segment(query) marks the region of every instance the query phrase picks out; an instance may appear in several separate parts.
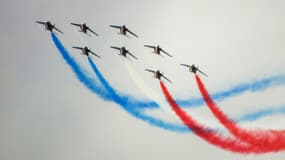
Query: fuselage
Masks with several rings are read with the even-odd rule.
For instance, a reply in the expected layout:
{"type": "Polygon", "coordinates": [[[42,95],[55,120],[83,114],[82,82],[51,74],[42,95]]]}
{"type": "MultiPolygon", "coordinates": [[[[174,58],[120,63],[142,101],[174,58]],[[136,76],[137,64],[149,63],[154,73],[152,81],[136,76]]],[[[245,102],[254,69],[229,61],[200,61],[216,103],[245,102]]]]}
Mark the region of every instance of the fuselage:
{"type": "Polygon", "coordinates": [[[195,65],[191,65],[189,68],[190,71],[194,73],[196,73],[198,69],[195,65]]]}
{"type": "Polygon", "coordinates": [[[158,70],[157,72],[156,70],[154,74],[155,78],[156,78],[160,80],[161,80],[162,73],[158,70]]]}
{"type": "Polygon", "coordinates": [[[158,45],[154,47],[154,53],[160,54],[161,49],[158,45]]]}
{"type": "Polygon", "coordinates": [[[48,30],[52,32],[52,31],[54,27],[54,25],[52,25],[50,21],[49,21],[45,23],[45,27],[47,31],[48,30]]]}
{"type": "Polygon", "coordinates": [[[124,25],[120,27],[120,33],[124,35],[126,35],[126,32],[127,30],[125,25],[124,25]]]}
{"type": "Polygon", "coordinates": [[[84,23],[80,25],[80,29],[82,32],[87,33],[87,29],[88,29],[87,25],[84,23]]]}
{"type": "Polygon", "coordinates": [[[87,55],[89,55],[89,51],[91,51],[86,47],[85,46],[82,50],[82,54],[89,56],[87,55]]]}
{"type": "Polygon", "coordinates": [[[121,47],[123,48],[120,48],[120,54],[124,56],[125,58],[127,53],[128,52],[126,48],[125,47],[121,47]]]}

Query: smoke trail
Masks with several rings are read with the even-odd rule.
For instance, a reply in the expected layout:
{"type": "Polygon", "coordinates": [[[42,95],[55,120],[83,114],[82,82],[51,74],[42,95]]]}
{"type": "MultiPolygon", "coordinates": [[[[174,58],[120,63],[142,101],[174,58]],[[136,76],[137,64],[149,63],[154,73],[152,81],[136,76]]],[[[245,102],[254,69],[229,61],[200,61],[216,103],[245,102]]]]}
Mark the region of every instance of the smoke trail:
{"type": "Polygon", "coordinates": [[[51,36],[54,43],[57,48],[66,62],[71,68],[75,74],[82,84],[84,84],[87,88],[93,92],[98,93],[99,96],[104,99],[109,99],[111,98],[108,93],[104,90],[100,86],[92,76],[91,78],[87,72],[79,65],[76,62],[73,58],[64,47],[61,43],[59,39],[57,37],[53,32],[51,32],[51,36]]]}
{"type": "MultiPolygon", "coordinates": [[[[246,83],[238,85],[233,87],[228,90],[218,92],[214,94],[213,95],[213,99],[219,101],[223,100],[223,99],[241,94],[247,91],[255,92],[258,91],[265,89],[271,86],[281,85],[285,84],[285,75],[279,75],[252,82],[253,83],[246,83]]],[[[75,61],[68,53],[54,33],[51,33],[52,38],[56,46],[66,61],[71,67],[72,69],[75,73],[78,78],[85,86],[91,90],[95,89],[98,84],[94,83],[95,79],[93,79],[89,76],[85,72],[75,61]]],[[[178,104],[182,106],[189,106],[187,107],[200,106],[204,104],[204,103],[202,98],[189,98],[191,99],[181,100],[177,100],[178,104]]],[[[133,100],[133,102],[139,101],[138,102],[138,107],[151,109],[149,108],[159,108],[158,104],[152,101],[145,101],[133,100]]]]}
{"type": "MultiPolygon", "coordinates": [[[[162,96],[161,96],[152,89],[147,86],[139,75],[136,73],[128,60],[126,60],[125,63],[124,63],[132,79],[143,93],[149,97],[150,98],[155,100],[164,111],[172,116],[174,115],[176,119],[176,117],[175,115],[172,111],[168,104],[164,102],[166,100],[162,99],[162,96]]],[[[203,119],[203,122],[209,125],[213,126],[217,126],[214,121],[205,120],[205,118],[203,118],[200,116],[196,114],[195,115],[196,119],[200,119],[201,120],[203,119]]],[[[193,114],[192,115],[193,117],[193,114]]]]}
{"type": "MultiPolygon", "coordinates": [[[[279,76],[274,76],[265,78],[260,80],[254,81],[250,83],[243,83],[230,88],[230,89],[222,91],[212,94],[212,98],[216,101],[221,101],[227,98],[228,98],[239,95],[245,92],[255,92],[264,90],[268,88],[269,87],[283,85],[285,84],[285,75],[277,75],[279,76]]],[[[177,103],[182,106],[195,107],[204,105],[204,102],[202,98],[189,98],[191,99],[181,100],[177,100],[177,103]]]]}
{"type": "Polygon", "coordinates": [[[173,110],[185,125],[189,127],[195,134],[209,143],[226,150],[231,151],[237,153],[244,153],[242,154],[251,153],[264,153],[269,151],[262,149],[261,149],[257,146],[248,144],[240,141],[231,137],[222,137],[224,136],[218,134],[214,131],[203,126],[197,122],[190,116],[186,114],[186,112],[181,109],[172,97],[171,95],[162,81],[160,81],[160,85],[163,93],[170,106],[171,106],[173,110]]]}
{"type": "Polygon", "coordinates": [[[136,85],[148,98],[153,99],[155,100],[164,111],[171,114],[171,116],[173,112],[171,111],[169,107],[165,107],[168,106],[164,101],[159,94],[158,94],[151,88],[146,85],[140,76],[136,73],[131,65],[128,60],[126,60],[124,61],[125,67],[126,67],[128,72],[132,79],[136,84],[136,85]]]}
{"type": "MultiPolygon", "coordinates": [[[[217,92],[211,95],[214,100],[219,102],[224,100],[225,99],[240,95],[246,92],[254,92],[261,91],[273,86],[277,86],[284,85],[285,83],[285,75],[281,74],[283,75],[280,75],[269,77],[251,82],[239,84],[228,89],[217,92]]],[[[195,97],[191,97],[193,98],[181,99],[177,99],[176,102],[181,106],[183,106],[183,108],[200,107],[204,105],[204,102],[203,98],[195,97]]],[[[154,109],[159,108],[159,104],[158,106],[155,102],[145,102],[148,103],[153,103],[153,105],[146,105],[147,109],[154,109]]],[[[144,108],[144,105],[140,107],[144,108]]],[[[285,110],[285,106],[283,109],[285,110]]]]}
{"type": "Polygon", "coordinates": [[[219,108],[211,98],[200,78],[197,75],[195,76],[197,84],[201,94],[203,97],[207,105],[217,119],[235,136],[240,139],[248,143],[250,143],[254,145],[274,151],[278,151],[285,150],[285,131],[283,130],[260,130],[262,129],[256,130],[247,130],[239,126],[232,120],[219,109],[219,108]]]}
{"type": "MultiPolygon", "coordinates": [[[[79,80],[91,91],[95,93],[105,100],[112,100],[110,95],[104,90],[102,88],[100,84],[96,83],[97,80],[92,77],[78,64],[64,47],[60,41],[54,33],[51,33],[51,36],[53,41],[55,45],[66,62],[71,68],[79,80]]],[[[148,108],[146,107],[156,105],[154,102],[146,102],[133,99],[130,98],[130,101],[138,107],[148,108]]]]}
{"type": "MultiPolygon", "coordinates": [[[[80,66],[73,58],[64,47],[60,41],[53,32],[51,35],[52,39],[58,50],[69,66],[70,66],[74,73],[77,77],[88,89],[96,94],[103,99],[113,101],[113,100],[110,94],[104,90],[100,84],[96,83],[96,78],[95,80],[92,76],[91,78],[88,73],[82,68],[80,66]]],[[[156,108],[160,107],[155,102],[151,101],[144,101],[133,99],[120,93],[116,93],[127,100],[128,98],[128,106],[130,106],[133,111],[132,115],[139,115],[135,117],[142,117],[139,119],[145,120],[149,123],[160,128],[166,129],[169,130],[176,132],[180,132],[184,133],[189,132],[188,128],[184,126],[179,124],[175,124],[167,123],[159,119],[156,119],[146,115],[144,115],[142,109],[151,108],[156,108]]],[[[262,116],[267,116],[269,115],[263,114],[259,114],[259,111],[257,111],[256,114],[256,118],[260,118],[262,116]]],[[[250,121],[253,119],[247,119],[246,120],[250,121]]],[[[277,111],[275,112],[271,112],[273,113],[277,113],[277,111]]]]}
{"type": "MultiPolygon", "coordinates": [[[[246,92],[253,92],[262,91],[269,88],[269,87],[276,86],[284,85],[285,83],[285,74],[269,77],[251,82],[239,84],[228,89],[217,92],[213,94],[212,93],[212,98],[216,101],[221,101],[225,99],[240,95],[246,92]]],[[[204,105],[204,101],[203,98],[195,97],[191,97],[193,98],[181,99],[177,99],[176,102],[181,106],[183,106],[183,108],[200,107],[204,105]]],[[[155,109],[160,107],[156,104],[152,105],[148,105],[147,108],[150,109],[155,109]]],[[[144,106],[141,107],[144,108],[144,106]]]]}
{"type": "Polygon", "coordinates": [[[167,130],[171,130],[177,132],[189,132],[189,130],[185,126],[167,123],[163,121],[143,114],[138,110],[134,108],[132,108],[132,104],[134,106],[143,106],[145,107],[149,105],[151,105],[155,104],[153,103],[142,102],[130,99],[127,96],[123,97],[119,97],[115,91],[108,84],[101,74],[97,69],[95,65],[91,60],[92,59],[88,58],[89,61],[94,70],[99,76],[104,83],[103,82],[104,87],[108,89],[106,93],[103,89],[102,86],[96,83],[94,83],[96,80],[87,75],[83,68],[81,68],[71,56],[61,43],[54,33],[51,33],[51,36],[54,43],[64,59],[65,59],[66,63],[68,63],[79,80],[90,90],[105,100],[113,100],[117,103],[118,103],[131,114],[138,118],[142,119],[150,124],[167,130]]]}
{"type": "Polygon", "coordinates": [[[283,106],[276,108],[275,106],[275,109],[267,109],[270,107],[266,107],[266,109],[264,109],[254,112],[246,114],[238,118],[233,119],[238,122],[249,121],[254,121],[261,118],[262,117],[264,117],[272,115],[281,114],[285,114],[285,106],[283,106]]]}
{"type": "Polygon", "coordinates": [[[115,102],[118,104],[129,113],[137,118],[149,123],[151,125],[152,125],[168,130],[176,131],[181,132],[187,132],[187,128],[185,126],[177,125],[165,122],[159,119],[154,118],[150,116],[144,114],[134,106],[130,100],[129,102],[129,98],[124,96],[120,96],[109,84],[97,68],[97,67],[89,57],[88,56],[88,60],[90,64],[90,65],[94,72],[95,73],[102,84],[109,93],[111,96],[114,102],[115,102]]]}
{"type": "MultiPolygon", "coordinates": [[[[238,85],[233,87],[228,90],[218,92],[214,94],[213,95],[213,99],[219,101],[224,99],[230,97],[249,91],[255,92],[270,87],[270,86],[281,85],[285,84],[285,75],[279,75],[281,76],[276,76],[267,78],[250,83],[246,83],[238,85]]],[[[95,90],[99,88],[97,83],[94,83],[95,80],[86,73],[85,73],[84,69],[79,66],[73,58],[69,55],[67,51],[61,43],[54,33],[51,33],[52,38],[56,46],[65,60],[71,67],[74,72],[78,78],[85,86],[91,90],[95,90]]],[[[202,106],[204,103],[202,98],[189,98],[191,99],[181,100],[177,100],[178,104],[182,106],[187,106],[191,107],[196,106],[202,106]]],[[[152,101],[143,101],[132,99],[133,103],[137,102],[137,107],[146,108],[150,109],[153,108],[159,108],[158,104],[152,101]]]]}

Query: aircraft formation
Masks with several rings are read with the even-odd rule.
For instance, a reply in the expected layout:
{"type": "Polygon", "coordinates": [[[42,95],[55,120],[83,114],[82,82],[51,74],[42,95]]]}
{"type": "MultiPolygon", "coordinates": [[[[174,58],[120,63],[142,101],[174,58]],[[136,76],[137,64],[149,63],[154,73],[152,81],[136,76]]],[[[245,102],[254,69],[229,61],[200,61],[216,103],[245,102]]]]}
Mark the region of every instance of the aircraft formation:
{"type": "MultiPolygon", "coordinates": [[[[109,25],[109,27],[119,29],[118,35],[119,34],[129,38],[129,34],[137,38],[139,38],[139,36],[128,28],[127,27],[126,25],[109,25]]],[[[99,36],[99,34],[94,31],[85,23],[73,23],[72,21],[71,25],[81,28],[77,31],[89,35],[88,32],[90,32],[97,36],[99,36]]],[[[137,60],[139,59],[124,46],[120,47],[114,46],[110,46],[110,48],[114,49],[119,51],[119,55],[124,57],[126,58],[130,58],[126,55],[128,55],[137,60]]],[[[171,59],[172,55],[167,52],[158,45],[145,45],[143,46],[154,50],[153,51],[152,53],[159,55],[164,54],[170,57],[171,59]]],[[[57,31],[62,34],[63,34],[63,32],[57,28],[56,29],[55,24],[53,24],[49,21],[36,21],[36,23],[43,25],[47,31],[53,32],[53,29],[57,31]]],[[[97,58],[101,58],[101,57],[86,46],[85,47],[81,47],[73,46],[72,48],[81,50],[81,54],[84,55],[88,56],[91,54],[97,57],[97,58]]],[[[200,67],[193,65],[195,64],[189,65],[191,64],[180,64],[180,65],[188,68],[190,73],[191,72],[197,75],[197,71],[203,75],[207,77],[209,76],[198,68],[200,67]]],[[[144,71],[150,72],[154,74],[154,78],[161,80],[161,78],[163,78],[169,82],[172,83],[172,81],[168,78],[159,70],[144,69],[146,70],[144,71]]]]}
{"type": "MultiPolygon", "coordinates": [[[[247,130],[240,126],[223,112],[214,102],[204,85],[199,76],[195,76],[198,87],[203,98],[200,102],[204,102],[219,121],[232,135],[224,136],[213,129],[204,126],[194,119],[184,111],[172,96],[161,80],[164,79],[171,83],[173,82],[165,76],[164,73],[159,70],[145,69],[145,71],[152,73],[154,77],[160,81],[161,89],[168,103],[176,114],[187,128],[192,130],[194,133],[207,142],[223,149],[237,153],[251,154],[252,153],[258,154],[263,153],[284,151],[285,146],[283,132],[282,130],[274,130],[270,129],[266,130],[261,129],[251,130],[247,130]]],[[[80,71],[80,67],[74,67],[72,57],[70,57],[65,49],[54,34],[50,34],[54,43],[68,64],[72,67],[74,72],[82,82],[95,93],[103,97],[106,101],[110,99],[117,104],[121,106],[131,114],[136,117],[151,124],[168,130],[178,131],[183,131],[179,126],[177,129],[175,124],[165,123],[162,120],[149,117],[141,112],[136,112],[138,111],[137,107],[133,107],[135,103],[126,103],[130,100],[123,94],[118,94],[115,89],[112,88],[101,74],[94,63],[89,59],[90,64],[101,84],[107,91],[108,95],[97,90],[97,87],[90,87],[89,78],[85,77],[84,73],[80,71]]],[[[127,58],[130,56],[135,59],[139,59],[135,55],[128,50],[125,46],[120,47],[116,46],[110,46],[110,48],[118,51],[120,56],[127,58]]],[[[181,66],[186,67],[188,71],[194,73],[195,75],[199,73],[207,77],[209,76],[198,68],[200,67],[193,64],[180,64],[181,66]]],[[[91,54],[99,58],[102,58],[86,46],[82,47],[76,46],[71,47],[74,49],[80,50],[81,54],[89,57],[91,54]]],[[[74,26],[80,27],[79,32],[86,34],[90,32],[97,36],[100,36],[84,23],[81,24],[77,23],[70,23],[74,26]]],[[[165,54],[171,58],[172,56],[158,45],[143,45],[145,47],[153,49],[153,53],[158,55],[165,54]]],[[[121,29],[119,33],[126,37],[130,34],[138,38],[136,34],[128,29],[125,25],[120,26],[110,25],[110,27],[121,29]]],[[[45,29],[51,32],[56,31],[63,34],[63,32],[57,28],[49,21],[44,22],[40,21],[35,22],[44,25],[45,29]]],[[[144,102],[138,101],[140,106],[144,107],[150,104],[149,102],[144,102]]],[[[251,88],[249,87],[243,91],[243,92],[251,88]]],[[[233,93],[240,93],[240,91],[236,92],[230,92],[233,93]]],[[[229,89],[233,91],[237,89],[229,89]]],[[[256,85],[248,85],[252,86],[256,85]]]]}

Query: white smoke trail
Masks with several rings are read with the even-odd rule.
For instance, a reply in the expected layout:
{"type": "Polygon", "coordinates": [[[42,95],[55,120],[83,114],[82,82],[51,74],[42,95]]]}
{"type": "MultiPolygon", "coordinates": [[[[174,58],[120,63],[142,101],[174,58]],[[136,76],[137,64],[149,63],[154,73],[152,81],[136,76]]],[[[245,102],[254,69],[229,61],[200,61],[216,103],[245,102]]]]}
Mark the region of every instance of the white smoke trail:
{"type": "Polygon", "coordinates": [[[146,85],[140,76],[136,72],[133,68],[130,63],[126,58],[124,61],[124,63],[132,79],[136,84],[139,89],[149,98],[154,100],[162,109],[164,111],[169,114],[174,115],[170,107],[168,107],[168,103],[163,99],[163,97],[158,94],[152,89],[146,85]]]}

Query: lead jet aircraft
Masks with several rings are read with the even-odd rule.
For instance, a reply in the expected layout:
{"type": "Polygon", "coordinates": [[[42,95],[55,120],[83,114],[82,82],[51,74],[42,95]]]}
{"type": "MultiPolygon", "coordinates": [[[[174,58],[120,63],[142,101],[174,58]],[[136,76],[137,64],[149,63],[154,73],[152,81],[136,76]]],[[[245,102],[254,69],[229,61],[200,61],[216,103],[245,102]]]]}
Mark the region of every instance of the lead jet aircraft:
{"type": "Polygon", "coordinates": [[[148,45],[143,45],[146,47],[154,49],[154,52],[153,53],[160,55],[161,53],[162,52],[170,57],[172,57],[172,55],[171,55],[164,50],[158,45],[154,46],[148,45]]]}
{"type": "Polygon", "coordinates": [[[171,79],[170,81],[166,76],[165,77],[163,73],[162,73],[158,70],[156,71],[148,69],[145,69],[145,70],[154,74],[154,78],[158,78],[157,79],[161,80],[161,76],[162,77],[168,81],[168,82],[172,83],[171,79]]]}
{"type": "Polygon", "coordinates": [[[193,64],[191,65],[183,64],[179,64],[188,68],[189,68],[189,71],[194,73],[195,75],[197,71],[206,76],[207,78],[208,76],[208,75],[200,70],[198,66],[197,67],[193,64]]]}
{"type": "Polygon", "coordinates": [[[89,52],[90,53],[99,58],[102,58],[100,56],[96,54],[92,51],[91,52],[91,48],[90,50],[87,46],[83,47],[75,47],[75,46],[71,48],[78,49],[82,50],[82,55],[84,55],[89,56],[89,52]]]}
{"type": "Polygon", "coordinates": [[[54,29],[63,34],[63,32],[59,30],[59,29],[55,27],[55,24],[51,25],[53,24],[49,21],[44,22],[38,21],[36,21],[36,23],[44,25],[46,30],[50,31],[51,33],[53,29],[54,29]]]}
{"type": "Polygon", "coordinates": [[[119,30],[121,31],[117,34],[121,34],[128,37],[127,34],[127,32],[138,38],[138,35],[137,35],[133,32],[128,29],[125,25],[120,26],[114,25],[110,25],[110,27],[115,28],[121,29],[119,30]]]}
{"type": "Polygon", "coordinates": [[[98,34],[91,29],[89,29],[91,28],[87,26],[86,23],[79,24],[77,23],[69,23],[72,25],[80,27],[79,33],[80,32],[84,32],[83,33],[87,34],[87,31],[89,31],[96,35],[96,36],[100,36],[98,34]]]}
{"type": "Polygon", "coordinates": [[[136,57],[131,53],[123,46],[124,47],[119,47],[111,46],[111,48],[121,51],[120,52],[119,56],[120,55],[126,57],[127,57],[127,53],[128,54],[134,58],[137,59],[139,58],[136,57]]]}

